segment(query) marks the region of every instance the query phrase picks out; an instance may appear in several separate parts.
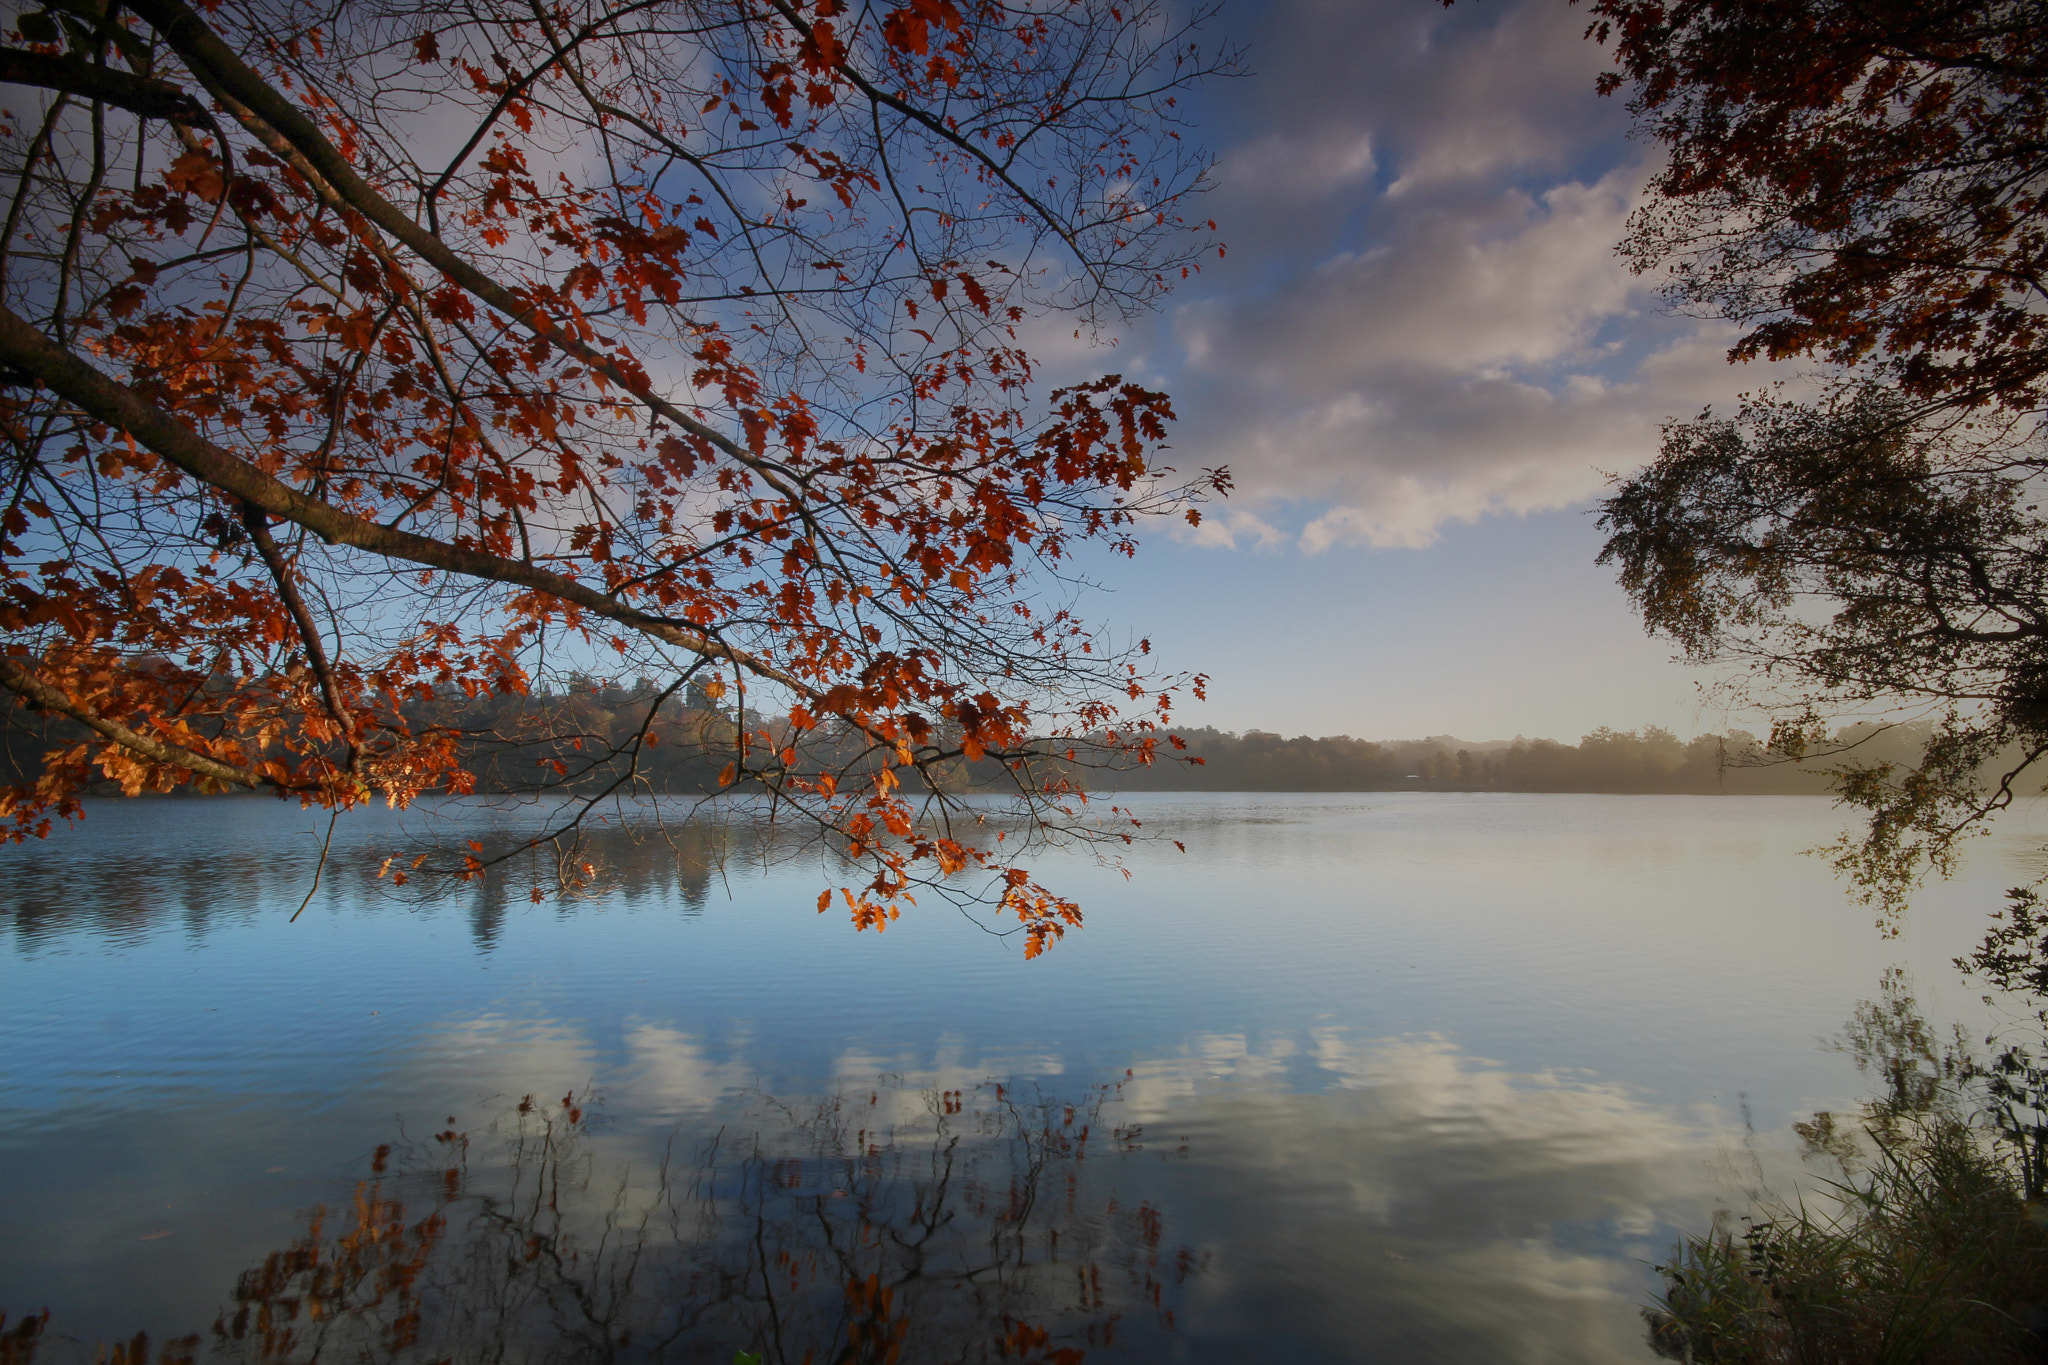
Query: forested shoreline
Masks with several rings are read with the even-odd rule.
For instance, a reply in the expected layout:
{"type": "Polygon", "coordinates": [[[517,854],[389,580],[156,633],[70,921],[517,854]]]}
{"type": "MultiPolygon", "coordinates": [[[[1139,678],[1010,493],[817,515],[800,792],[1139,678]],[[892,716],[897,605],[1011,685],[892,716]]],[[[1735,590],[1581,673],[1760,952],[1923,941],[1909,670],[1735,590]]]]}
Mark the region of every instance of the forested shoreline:
{"type": "Polygon", "coordinates": [[[1095,785],[1130,791],[1364,791],[1407,790],[1649,794],[1821,794],[1830,791],[1833,767],[1848,762],[1917,762],[1926,733],[1915,726],[1867,727],[1842,732],[1826,753],[1796,763],[1769,752],[1758,738],[1743,731],[1699,735],[1688,741],[1658,726],[1635,730],[1598,729],[1573,745],[1543,738],[1471,743],[1448,736],[1374,742],[1345,736],[1288,738],[1255,729],[1238,734],[1208,728],[1175,732],[1201,764],[1163,758],[1149,768],[1096,776],[1095,785]]]}
{"type": "MultiPolygon", "coordinates": [[[[1076,750],[1076,761],[1040,763],[1038,777],[1101,792],[1244,791],[1397,791],[1744,795],[1825,794],[1842,764],[1916,764],[1929,734],[1923,725],[1863,725],[1842,730],[1800,762],[1790,761],[1747,732],[1703,733],[1688,740],[1657,726],[1622,731],[1603,726],[1572,744],[1546,738],[1470,741],[1447,735],[1387,741],[1202,727],[1163,731],[1150,766],[1091,767],[1089,755],[1107,751],[1098,743],[1076,750]]],[[[467,789],[491,794],[538,789],[589,791],[620,783],[646,794],[694,795],[718,791],[728,763],[745,768],[788,743],[799,745],[806,760],[854,773],[881,761],[870,745],[829,725],[794,736],[787,717],[739,709],[694,688],[657,700],[643,679],[632,685],[586,680],[563,692],[512,696],[447,694],[402,706],[403,722],[417,735],[437,734],[462,753],[461,767],[476,779],[467,789]]],[[[34,780],[46,756],[89,739],[80,725],[17,705],[3,709],[0,757],[14,780],[34,780]]],[[[966,789],[999,790],[1005,779],[994,761],[949,764],[966,789]]],[[[98,794],[113,794],[119,787],[105,780],[98,794]]]]}

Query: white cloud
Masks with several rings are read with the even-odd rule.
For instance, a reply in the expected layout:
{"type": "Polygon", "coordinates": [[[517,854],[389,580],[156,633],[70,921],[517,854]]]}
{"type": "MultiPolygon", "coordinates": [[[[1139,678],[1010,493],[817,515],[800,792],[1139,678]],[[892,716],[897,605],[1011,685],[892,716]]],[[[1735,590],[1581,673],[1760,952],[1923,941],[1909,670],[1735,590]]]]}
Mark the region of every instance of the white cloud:
{"type": "Polygon", "coordinates": [[[1202,510],[1201,522],[1193,527],[1182,523],[1171,523],[1169,528],[1175,539],[1204,548],[1225,549],[1249,548],[1270,549],[1284,544],[1290,539],[1286,532],[1247,509],[1211,506],[1202,510]]]}
{"type": "Polygon", "coordinates": [[[1318,197],[1357,185],[1373,174],[1378,165],[1369,131],[1338,126],[1311,129],[1298,133],[1272,133],[1231,149],[1217,164],[1216,177],[1233,195],[1290,201],[1318,197]]]}
{"type": "Polygon", "coordinates": [[[1232,256],[1173,317],[1149,362],[1168,371],[1182,417],[1175,439],[1181,463],[1230,466],[1239,491],[1229,509],[1182,538],[1219,548],[1272,547],[1283,534],[1311,555],[1343,543],[1424,547],[1448,524],[1571,506],[1598,492],[1607,473],[1635,468],[1655,453],[1658,423],[1770,381],[1773,371],[1730,371],[1727,328],[1661,314],[1650,282],[1631,276],[1612,250],[1656,162],[1624,137],[1625,111],[1592,91],[1603,56],[1550,0],[1532,0],[1486,14],[1403,5],[1297,0],[1275,11],[1253,53],[1261,90],[1238,113],[1244,136],[1221,159],[1218,215],[1232,241],[1232,256]]]}
{"type": "Polygon", "coordinates": [[[631,1061],[624,1087],[639,1107],[665,1115],[709,1111],[730,1095],[746,1090],[756,1080],[756,1073],[740,1057],[721,1062],[711,1059],[702,1040],[672,1028],[643,1023],[629,1028],[623,1040],[631,1061]]]}
{"type": "Polygon", "coordinates": [[[1406,214],[1379,243],[1331,255],[1276,299],[1211,300],[1181,315],[1188,349],[1209,372],[1296,394],[1326,392],[1345,384],[1387,386],[1418,371],[1473,375],[1494,367],[1556,362],[1581,352],[1597,325],[1642,304],[1641,290],[1611,253],[1631,205],[1634,171],[1615,171],[1592,186],[1567,182],[1535,198],[1515,189],[1501,190],[1483,205],[1466,204],[1406,214]]]}
{"type": "Polygon", "coordinates": [[[1615,106],[1589,97],[1596,74],[1604,66],[1598,49],[1582,39],[1583,26],[1550,4],[1524,4],[1507,10],[1488,28],[1445,35],[1411,70],[1419,88],[1403,102],[1405,157],[1388,193],[1406,196],[1443,183],[1480,181],[1490,176],[1562,164],[1585,138],[1610,122],[1615,106]]]}

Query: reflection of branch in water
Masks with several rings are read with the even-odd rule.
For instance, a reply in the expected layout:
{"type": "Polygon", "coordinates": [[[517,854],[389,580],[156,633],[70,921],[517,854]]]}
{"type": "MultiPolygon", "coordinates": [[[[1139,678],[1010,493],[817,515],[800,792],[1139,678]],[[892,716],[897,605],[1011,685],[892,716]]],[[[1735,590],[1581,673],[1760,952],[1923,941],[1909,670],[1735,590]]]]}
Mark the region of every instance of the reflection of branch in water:
{"type": "MultiPolygon", "coordinates": [[[[772,1362],[1080,1362],[1092,1354],[1149,1356],[1145,1342],[1173,1328],[1180,1289],[1204,1258],[1167,1248],[1159,1211],[1114,1197],[1115,1155],[1137,1149],[1137,1131],[1103,1125],[1113,1088],[1074,1105],[992,1084],[975,1091],[930,1092],[913,1120],[889,1122],[890,1091],[830,1099],[800,1112],[765,1100],[748,1116],[757,1130],[736,1139],[729,1128],[701,1144],[686,1168],[667,1156],[643,1183],[602,1160],[604,1141],[573,1094],[554,1106],[524,1101],[484,1138],[503,1141],[503,1163],[473,1161],[470,1136],[448,1128],[429,1141],[379,1149],[349,1208],[313,1212],[304,1235],[244,1273],[210,1334],[209,1356],[272,1365],[475,1362],[730,1361],[743,1349],[772,1362]]],[[[108,1365],[152,1365],[140,1339],[108,1365]]],[[[7,1364],[28,1365],[38,1343],[29,1337],[7,1364]]],[[[171,1353],[189,1360],[193,1342],[178,1341],[171,1353]]]]}
{"type": "MultiPolygon", "coordinates": [[[[50,1313],[47,1309],[38,1314],[23,1316],[12,1329],[7,1328],[7,1315],[0,1313],[0,1365],[35,1365],[39,1352],[53,1339],[64,1345],[79,1346],[77,1342],[49,1336],[50,1313]]],[[[139,1331],[131,1339],[98,1348],[90,1355],[95,1365],[151,1365],[150,1337],[139,1331]]],[[[158,1349],[154,1358],[156,1365],[194,1365],[201,1347],[201,1335],[191,1334],[163,1343],[158,1349]]]]}
{"type": "MultiPolygon", "coordinates": [[[[1652,1350],[1665,1359],[1861,1365],[1865,1361],[1973,1362],[2042,1360],[2048,1239],[2040,1222],[2036,1153],[2017,1102],[2030,1102],[1999,1069],[1988,1073],[1972,1060],[1961,1025],[1948,1042],[1926,1021],[1903,967],[1883,975],[1877,999],[1861,1001],[1836,1045],[1882,1087],[1847,1121],[1825,1110],[1794,1126],[1811,1158],[1832,1158],[1840,1177],[1811,1183],[1795,1197],[1758,1196],[1739,1237],[1717,1212],[1711,1231],[1683,1237],[1669,1262],[1657,1267],[1664,1289],[1644,1311],[1652,1350]]],[[[1995,965],[1983,957],[2002,946],[1996,929],[1973,965],[1996,984],[1995,965]]]]}

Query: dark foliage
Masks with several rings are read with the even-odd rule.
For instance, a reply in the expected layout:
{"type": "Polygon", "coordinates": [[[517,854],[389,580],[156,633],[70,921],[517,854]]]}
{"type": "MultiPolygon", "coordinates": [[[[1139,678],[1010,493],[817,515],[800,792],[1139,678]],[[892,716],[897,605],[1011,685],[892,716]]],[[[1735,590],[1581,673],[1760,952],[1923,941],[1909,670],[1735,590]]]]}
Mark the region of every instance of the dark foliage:
{"type": "Polygon", "coordinates": [[[2047,453],[2040,422],[2048,364],[2044,134],[2048,125],[2048,9],[2038,3],[1724,0],[1674,7],[1643,0],[1598,0],[1591,34],[1614,45],[1606,90],[1629,88],[1640,133],[1669,149],[1670,160],[1622,249],[1639,271],[1663,271],[1675,306],[1744,327],[1731,358],[1812,356],[1832,364],[1810,402],[1778,394],[1748,401],[1732,419],[1709,413],[1667,426],[1660,457],[1602,504],[1606,552],[1651,630],[1675,640],[1693,662],[1744,665],[1733,689],[1778,717],[1771,744],[1788,758],[1806,755],[1843,716],[1911,712],[1936,723],[1918,760],[1845,766],[1840,793],[1870,815],[1865,835],[1843,848],[1840,866],[1892,913],[1925,869],[1948,870],[1959,838],[2009,802],[2018,774],[2048,750],[2048,544],[2039,513],[2047,453]]]}
{"type": "Polygon", "coordinates": [[[1671,152],[1650,203],[1636,215],[1625,251],[1640,270],[1672,268],[1672,294],[1680,304],[1745,324],[1735,357],[1816,355],[1849,364],[1881,356],[1906,395],[2035,409],[2048,371],[2048,317],[2041,309],[2048,245],[2042,154],[2048,131],[2048,8],[2026,0],[1728,0],[1676,5],[1654,0],[1596,0],[1593,34],[1612,43],[1618,69],[1602,79],[1605,91],[1628,87],[1640,131],[1671,152]]]}

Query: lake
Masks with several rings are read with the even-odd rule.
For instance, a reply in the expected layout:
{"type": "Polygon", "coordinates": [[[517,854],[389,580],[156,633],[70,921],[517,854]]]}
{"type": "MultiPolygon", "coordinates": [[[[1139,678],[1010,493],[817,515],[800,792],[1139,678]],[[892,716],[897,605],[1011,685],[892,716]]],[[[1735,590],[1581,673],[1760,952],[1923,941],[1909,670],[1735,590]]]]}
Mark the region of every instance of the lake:
{"type": "Polygon", "coordinates": [[[1114,869],[1077,850],[1036,859],[1043,880],[1083,901],[1089,923],[1037,960],[948,905],[925,903],[878,935],[815,908],[830,874],[745,818],[597,835],[603,884],[587,898],[530,905],[517,879],[422,901],[389,891],[376,866],[420,836],[504,838],[536,817],[451,803],[343,818],[321,884],[303,909],[327,821],[264,799],[95,802],[79,829],[0,853],[0,1312],[49,1315],[42,1360],[83,1359],[145,1331],[149,1358],[472,1360],[927,1360],[1648,1361],[1639,1308],[1677,1234],[1801,1176],[1790,1122],[1854,1104],[1870,1087],[1829,1039],[1898,966],[1933,1020],[1978,1020],[1977,990],[1948,964],[1973,945],[2005,887],[2040,876],[2048,817],[2019,809],[1887,939],[1807,850],[1842,829],[1826,799],[1387,794],[1131,797],[1149,835],[1114,869]]]}

